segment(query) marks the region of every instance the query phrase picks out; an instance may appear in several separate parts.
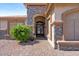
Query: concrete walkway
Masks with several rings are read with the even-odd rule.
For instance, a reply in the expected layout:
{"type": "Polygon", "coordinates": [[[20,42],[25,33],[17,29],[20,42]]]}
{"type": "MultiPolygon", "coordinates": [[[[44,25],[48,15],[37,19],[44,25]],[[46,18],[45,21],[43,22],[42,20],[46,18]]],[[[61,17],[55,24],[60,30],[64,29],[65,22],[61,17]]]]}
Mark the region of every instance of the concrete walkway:
{"type": "Polygon", "coordinates": [[[79,51],[61,51],[53,49],[50,44],[49,44],[47,40],[40,40],[38,39],[32,42],[31,41],[25,44],[20,44],[15,41],[17,40],[10,40],[0,39],[0,56],[61,56],[68,55],[66,56],[71,55],[78,55],[79,57],[79,51]]]}

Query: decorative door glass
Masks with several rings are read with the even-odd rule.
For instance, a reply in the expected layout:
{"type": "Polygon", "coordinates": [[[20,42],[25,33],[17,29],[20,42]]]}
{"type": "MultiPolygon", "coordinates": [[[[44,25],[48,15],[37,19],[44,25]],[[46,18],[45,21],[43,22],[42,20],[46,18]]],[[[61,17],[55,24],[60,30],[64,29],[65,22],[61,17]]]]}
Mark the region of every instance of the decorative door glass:
{"type": "Polygon", "coordinates": [[[44,33],[44,25],[41,23],[37,23],[36,26],[36,34],[39,35],[43,35],[44,33]]]}

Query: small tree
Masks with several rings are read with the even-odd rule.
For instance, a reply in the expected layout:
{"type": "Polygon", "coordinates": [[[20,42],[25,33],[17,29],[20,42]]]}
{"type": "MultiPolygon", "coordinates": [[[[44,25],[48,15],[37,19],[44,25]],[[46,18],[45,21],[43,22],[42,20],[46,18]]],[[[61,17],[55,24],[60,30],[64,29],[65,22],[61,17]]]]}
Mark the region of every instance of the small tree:
{"type": "Polygon", "coordinates": [[[19,24],[17,24],[17,25],[13,27],[10,31],[10,33],[11,37],[21,42],[27,42],[30,37],[32,32],[31,27],[25,25],[19,24]]]}

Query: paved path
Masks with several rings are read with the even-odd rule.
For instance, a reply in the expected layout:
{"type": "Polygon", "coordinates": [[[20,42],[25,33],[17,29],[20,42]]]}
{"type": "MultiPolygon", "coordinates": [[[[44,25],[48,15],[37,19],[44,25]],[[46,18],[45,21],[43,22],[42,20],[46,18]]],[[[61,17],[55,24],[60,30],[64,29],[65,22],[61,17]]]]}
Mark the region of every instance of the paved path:
{"type": "Polygon", "coordinates": [[[0,57],[1,55],[4,56],[57,56],[70,55],[79,55],[79,51],[64,51],[54,50],[48,42],[47,40],[38,40],[31,42],[30,42],[26,44],[19,44],[15,41],[17,40],[9,40],[1,39],[0,42],[0,57]]]}

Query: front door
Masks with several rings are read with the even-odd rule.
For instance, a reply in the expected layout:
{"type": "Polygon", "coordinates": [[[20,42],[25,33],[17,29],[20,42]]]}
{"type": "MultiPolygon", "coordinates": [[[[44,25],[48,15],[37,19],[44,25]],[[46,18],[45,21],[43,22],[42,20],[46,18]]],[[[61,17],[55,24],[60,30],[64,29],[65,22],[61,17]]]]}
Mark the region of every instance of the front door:
{"type": "Polygon", "coordinates": [[[44,24],[41,22],[37,22],[36,25],[36,36],[44,36],[44,24]]]}

